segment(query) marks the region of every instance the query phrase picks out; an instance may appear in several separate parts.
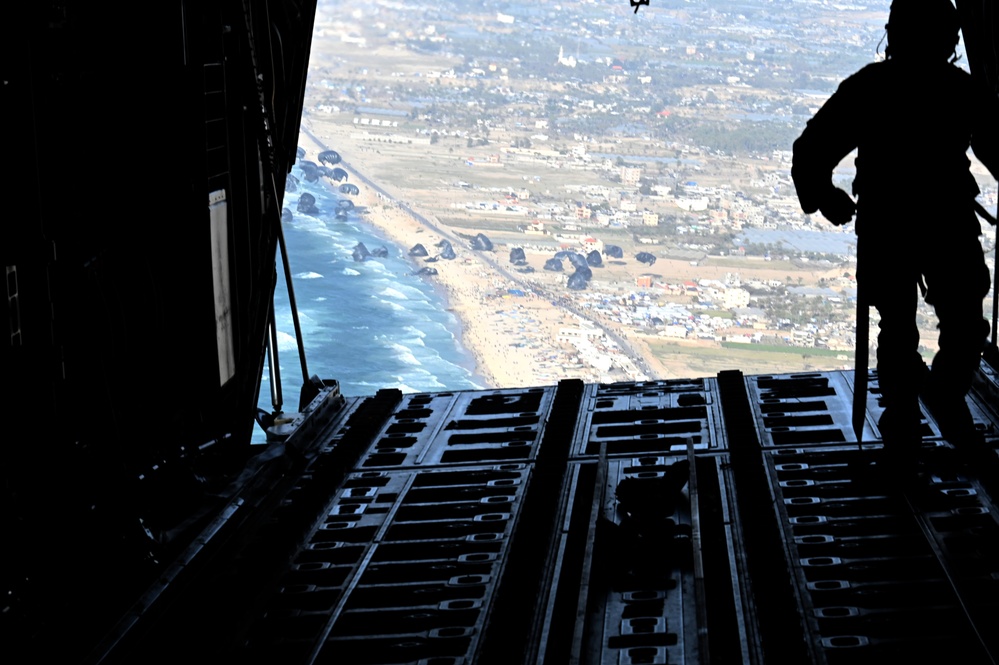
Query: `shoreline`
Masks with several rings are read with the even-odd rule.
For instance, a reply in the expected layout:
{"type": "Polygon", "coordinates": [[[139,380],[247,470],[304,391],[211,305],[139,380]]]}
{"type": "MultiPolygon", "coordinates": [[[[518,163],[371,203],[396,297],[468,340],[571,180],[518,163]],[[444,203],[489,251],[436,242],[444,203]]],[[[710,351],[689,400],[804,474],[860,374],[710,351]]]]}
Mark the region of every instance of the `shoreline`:
{"type": "MultiPolygon", "coordinates": [[[[445,239],[451,243],[457,255],[456,259],[442,259],[425,265],[438,269],[434,276],[416,275],[438,293],[456,321],[455,340],[474,363],[469,380],[490,389],[524,388],[555,384],[566,378],[578,378],[591,383],[648,379],[637,367],[650,364],[647,356],[638,349],[632,349],[631,356],[613,342],[613,333],[597,322],[560,307],[545,294],[529,288],[500,265],[498,254],[471,249],[468,242],[404,205],[395,195],[367,178],[345,159],[338,165],[347,171],[355,182],[362,183],[361,192],[352,198],[363,213],[356,218],[400,247],[416,273],[424,264],[407,253],[418,242],[431,252],[438,241],[445,239]],[[601,330],[595,343],[582,345],[567,343],[566,329],[601,330]]],[[[307,153],[305,159],[316,159],[319,152],[330,148],[303,126],[300,143],[307,153]]]]}

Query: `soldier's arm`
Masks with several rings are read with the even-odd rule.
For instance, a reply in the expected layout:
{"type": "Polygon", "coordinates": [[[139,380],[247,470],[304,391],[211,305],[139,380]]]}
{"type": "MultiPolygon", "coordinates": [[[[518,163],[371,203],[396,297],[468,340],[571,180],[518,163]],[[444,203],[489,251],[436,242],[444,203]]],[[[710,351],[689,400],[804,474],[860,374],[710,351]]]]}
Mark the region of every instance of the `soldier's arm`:
{"type": "Polygon", "coordinates": [[[989,171],[995,179],[999,181],[999,97],[994,92],[980,91],[981,100],[972,135],[971,146],[975,155],[989,171]]]}
{"type": "Polygon", "coordinates": [[[807,124],[799,138],[794,142],[791,174],[802,209],[807,214],[812,214],[832,201],[841,198],[846,194],[832,184],[832,172],[843,158],[857,147],[856,126],[856,109],[859,91],[853,77],[842,83],[838,89],[807,124]]]}

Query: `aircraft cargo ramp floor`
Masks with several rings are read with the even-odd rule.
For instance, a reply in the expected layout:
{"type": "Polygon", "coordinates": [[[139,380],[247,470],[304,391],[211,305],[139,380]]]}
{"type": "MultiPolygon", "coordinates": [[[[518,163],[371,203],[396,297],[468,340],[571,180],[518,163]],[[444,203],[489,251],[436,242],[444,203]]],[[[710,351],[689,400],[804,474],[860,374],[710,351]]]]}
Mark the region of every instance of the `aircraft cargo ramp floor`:
{"type": "Polygon", "coordinates": [[[994,663],[999,655],[999,542],[996,375],[985,364],[969,401],[985,446],[946,441],[928,411],[916,466],[903,473],[881,459],[877,373],[870,371],[864,439],[859,445],[852,429],[853,371],[748,376],[734,370],[711,378],[594,385],[568,380],[550,387],[404,395],[388,389],[368,398],[341,398],[333,388],[317,396],[283,445],[282,457],[297,460],[276,476],[266,493],[234,500],[232,514],[254,504],[253,518],[218,522],[183,566],[196,583],[163,585],[159,595],[174,595],[169,603],[150,602],[144,614],[105,641],[102,662],[128,662],[148,650],[189,656],[191,643],[220,662],[464,665],[475,663],[830,663],[941,662],[994,663]]]}

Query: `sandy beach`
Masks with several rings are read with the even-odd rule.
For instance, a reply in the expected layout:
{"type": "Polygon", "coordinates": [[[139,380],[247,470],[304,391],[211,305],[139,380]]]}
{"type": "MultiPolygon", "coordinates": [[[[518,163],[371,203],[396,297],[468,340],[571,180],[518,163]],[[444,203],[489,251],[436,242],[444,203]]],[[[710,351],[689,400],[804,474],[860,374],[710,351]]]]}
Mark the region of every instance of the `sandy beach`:
{"type": "MultiPolygon", "coordinates": [[[[579,378],[587,382],[649,379],[648,370],[664,372],[660,363],[631,348],[624,348],[605,334],[610,332],[598,323],[575,314],[534,291],[500,265],[498,254],[472,250],[468,242],[447,229],[415,214],[384,190],[362,185],[359,194],[352,199],[364,222],[374,227],[406,251],[421,243],[433,257],[439,250],[435,245],[442,240],[451,241],[458,258],[427,263],[422,259],[413,258],[414,272],[422,267],[433,267],[437,273],[424,277],[445,296],[449,308],[461,322],[460,339],[476,360],[475,372],[493,388],[514,388],[553,384],[564,378],[579,378]],[[589,331],[590,345],[559,341],[579,331],[589,331]]],[[[329,148],[303,130],[299,145],[307,152],[304,159],[318,162],[318,153],[329,148]]],[[[362,182],[364,176],[350,166],[348,155],[343,155],[344,163],[338,164],[350,174],[350,182],[362,182]]]]}
{"type": "MultiPolygon", "coordinates": [[[[510,388],[553,384],[564,378],[579,378],[589,383],[714,376],[719,370],[753,366],[758,372],[832,370],[844,366],[842,357],[816,357],[803,350],[792,353],[753,356],[725,355],[719,342],[694,338],[670,340],[643,332],[633,322],[615,317],[592,305],[604,298],[628,298],[637,291],[639,277],[679,286],[687,281],[725,280],[730,276],[790,283],[792,273],[799,284],[814,285],[821,280],[835,280],[842,276],[843,268],[805,268],[777,262],[767,263],[761,257],[694,261],[661,256],[653,267],[631,260],[606,262],[594,272],[594,288],[572,293],[566,286],[567,273],[544,271],[544,261],[552,256],[551,239],[536,241],[513,231],[509,221],[489,232],[496,251],[475,251],[470,242],[484,222],[481,215],[438,219],[457,187],[449,181],[428,182],[426,172],[399,171],[400,149],[374,148],[351,136],[349,127],[304,117],[300,142],[308,160],[318,161],[318,153],[330,147],[339,151],[350,181],[359,185],[360,193],[352,197],[360,219],[407,251],[419,242],[432,256],[438,253],[437,242],[449,240],[458,257],[429,263],[423,258],[412,258],[413,271],[433,267],[438,273],[423,277],[440,291],[462,325],[457,334],[476,360],[475,372],[491,387],[510,388]],[[515,269],[506,256],[512,247],[524,247],[529,275],[515,269]]],[[[660,292],[658,300],[691,306],[691,297],[660,292]]],[[[780,330],[761,330],[762,335],[781,336],[780,330]]]]}

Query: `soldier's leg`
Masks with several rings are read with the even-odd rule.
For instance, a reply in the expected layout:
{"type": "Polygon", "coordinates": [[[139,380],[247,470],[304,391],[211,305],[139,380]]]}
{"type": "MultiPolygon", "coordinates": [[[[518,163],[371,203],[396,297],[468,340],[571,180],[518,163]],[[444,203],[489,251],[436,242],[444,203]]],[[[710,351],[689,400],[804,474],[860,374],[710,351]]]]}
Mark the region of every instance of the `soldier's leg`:
{"type": "Polygon", "coordinates": [[[983,314],[983,301],[989,290],[991,281],[980,243],[976,237],[946,240],[936,261],[926,269],[927,302],[934,306],[939,322],[939,350],[934,359],[926,397],[927,404],[941,428],[943,435],[949,439],[962,439],[974,434],[973,422],[965,400],[980,362],[983,349],[989,333],[989,325],[983,314]]]}
{"type": "Polygon", "coordinates": [[[927,370],[918,352],[919,336],[915,320],[917,300],[917,286],[912,280],[904,280],[897,284],[894,297],[882,292],[882,297],[874,302],[880,316],[877,355],[878,378],[884,412],[879,422],[879,428],[886,444],[908,447],[918,444],[921,438],[921,416],[918,397],[927,370]]]}
{"type": "Polygon", "coordinates": [[[918,350],[919,335],[915,320],[918,294],[917,289],[917,275],[914,264],[887,260],[898,251],[879,240],[865,238],[860,241],[858,263],[858,278],[862,291],[870,304],[875,306],[880,316],[877,355],[878,378],[884,412],[879,422],[879,428],[886,445],[903,450],[915,447],[921,439],[921,416],[918,397],[926,369],[918,350]]]}

